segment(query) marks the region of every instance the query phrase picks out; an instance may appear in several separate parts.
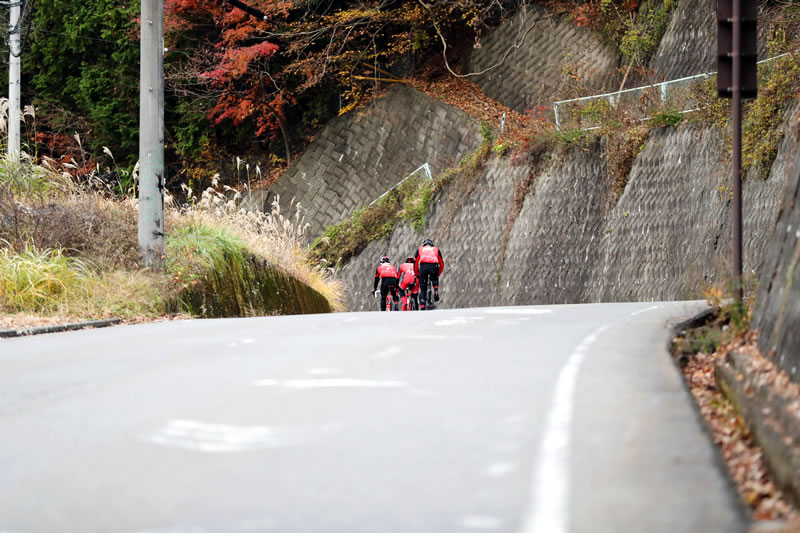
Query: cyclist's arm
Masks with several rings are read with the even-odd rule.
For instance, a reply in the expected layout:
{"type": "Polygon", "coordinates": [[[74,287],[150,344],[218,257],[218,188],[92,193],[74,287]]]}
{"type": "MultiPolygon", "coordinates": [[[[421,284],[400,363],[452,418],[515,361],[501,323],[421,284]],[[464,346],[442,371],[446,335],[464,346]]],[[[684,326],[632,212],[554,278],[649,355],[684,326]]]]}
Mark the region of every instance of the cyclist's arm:
{"type": "Polygon", "coordinates": [[[377,290],[380,277],[378,269],[376,268],[375,276],[374,281],[373,292],[375,292],[377,290]]]}
{"type": "Polygon", "coordinates": [[[417,249],[414,259],[415,259],[414,264],[414,271],[416,276],[419,276],[419,264],[420,258],[419,253],[419,249],[417,249]]]}
{"type": "Polygon", "coordinates": [[[441,275],[443,271],[444,267],[444,261],[440,250],[438,250],[438,256],[439,262],[438,275],[441,275]]]}

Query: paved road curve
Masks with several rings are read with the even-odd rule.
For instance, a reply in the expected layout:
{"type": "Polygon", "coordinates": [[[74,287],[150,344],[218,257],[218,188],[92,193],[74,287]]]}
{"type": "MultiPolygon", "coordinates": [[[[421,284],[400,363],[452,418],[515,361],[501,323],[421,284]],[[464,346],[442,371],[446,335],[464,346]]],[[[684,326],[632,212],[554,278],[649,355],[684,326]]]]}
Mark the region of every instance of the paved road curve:
{"type": "Polygon", "coordinates": [[[0,341],[0,532],[118,532],[183,533],[272,531],[285,533],[614,532],[743,532],[744,519],[666,351],[667,326],[703,307],[697,303],[638,303],[455,310],[426,313],[367,313],[162,323],[0,341]]]}

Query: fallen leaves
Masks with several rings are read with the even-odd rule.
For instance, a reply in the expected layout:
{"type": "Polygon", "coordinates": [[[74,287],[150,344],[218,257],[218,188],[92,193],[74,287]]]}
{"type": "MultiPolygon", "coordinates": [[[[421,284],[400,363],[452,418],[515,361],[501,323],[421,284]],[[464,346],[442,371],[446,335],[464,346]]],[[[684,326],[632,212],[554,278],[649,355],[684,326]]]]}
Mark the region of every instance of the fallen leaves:
{"type": "MultiPolygon", "coordinates": [[[[686,381],[711,431],[714,440],[742,499],[750,509],[755,521],[785,519],[795,524],[800,516],[772,481],[759,447],[754,441],[751,433],[731,403],[719,388],[715,378],[715,366],[717,361],[725,357],[731,350],[746,351],[752,354],[753,368],[760,370],[759,379],[778,387],[789,388],[797,387],[796,397],[800,397],[800,386],[788,382],[788,377],[782,377],[777,369],[769,368],[768,361],[759,356],[755,343],[756,337],[752,332],[730,343],[721,345],[713,354],[699,353],[689,358],[683,370],[686,381]]],[[[796,408],[800,413],[800,402],[796,402],[796,408]]],[[[738,374],[737,379],[744,379],[743,374],[738,374]]],[[[788,529],[784,531],[796,531],[799,529],[788,529]]]]}

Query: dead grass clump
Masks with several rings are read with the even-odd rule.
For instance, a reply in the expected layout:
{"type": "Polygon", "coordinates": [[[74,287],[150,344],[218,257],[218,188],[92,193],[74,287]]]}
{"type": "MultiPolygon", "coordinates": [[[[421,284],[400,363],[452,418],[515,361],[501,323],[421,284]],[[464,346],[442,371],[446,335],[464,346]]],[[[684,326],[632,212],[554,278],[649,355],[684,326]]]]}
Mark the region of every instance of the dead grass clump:
{"type": "Polygon", "coordinates": [[[252,253],[315,289],[328,299],[333,309],[343,310],[343,283],[335,277],[333,268],[313,267],[308,247],[302,240],[307,227],[300,204],[294,204],[295,212],[290,216],[284,216],[281,212],[278,199],[274,200],[270,214],[239,208],[240,196],[234,190],[231,198],[209,187],[201,195],[199,200],[180,209],[168,209],[167,227],[168,231],[187,225],[197,225],[221,229],[241,240],[252,253]]]}
{"type": "Polygon", "coordinates": [[[137,217],[135,208],[131,203],[110,200],[93,193],[82,193],[74,192],[49,196],[18,197],[7,187],[0,186],[0,237],[14,250],[21,251],[30,243],[35,243],[38,248],[65,249],[68,254],[89,257],[96,265],[111,268],[138,268],[139,256],[137,237],[137,217]]]}

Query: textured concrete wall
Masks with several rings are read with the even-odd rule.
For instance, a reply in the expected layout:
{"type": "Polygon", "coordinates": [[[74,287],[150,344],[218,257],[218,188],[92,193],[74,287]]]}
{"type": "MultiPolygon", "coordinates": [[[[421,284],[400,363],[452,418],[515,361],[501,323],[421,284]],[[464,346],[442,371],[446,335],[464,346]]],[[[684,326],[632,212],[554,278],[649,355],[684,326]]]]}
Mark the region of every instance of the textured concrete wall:
{"type": "Polygon", "coordinates": [[[671,18],[669,27],[662,40],[658,50],[651,63],[651,67],[659,77],[669,80],[716,70],[716,0],[680,0],[671,18]]]}
{"type": "Polygon", "coordinates": [[[492,98],[520,113],[539,105],[549,105],[555,100],[565,98],[563,90],[566,80],[564,65],[576,65],[578,74],[588,87],[595,90],[610,89],[618,78],[618,55],[613,48],[603,43],[590,31],[538,7],[529,7],[526,11],[522,11],[483,39],[481,48],[473,51],[466,62],[467,72],[478,72],[499,62],[529,28],[521,47],[512,51],[502,65],[472,79],[492,98]]]}
{"type": "Polygon", "coordinates": [[[312,240],[321,234],[325,227],[343,220],[356,209],[370,203],[412,171],[427,162],[435,173],[452,165],[479,146],[481,141],[478,126],[473,119],[459,110],[406,87],[397,87],[366,109],[340,117],[330,122],[294,165],[287,170],[270,190],[253,192],[244,200],[259,209],[269,211],[273,199],[279,194],[282,213],[291,213],[290,202],[294,198],[306,209],[307,237],[312,240]]]}
{"type": "MultiPolygon", "coordinates": [[[[678,6],[673,13],[668,30],[663,37],[658,50],[651,63],[651,68],[660,79],[669,80],[717,70],[716,50],[717,46],[716,0],[679,0],[678,6]]],[[[759,40],[759,59],[766,59],[766,39],[762,30],[759,40]]]]}
{"type": "MultiPolygon", "coordinates": [[[[729,164],[721,159],[724,150],[719,132],[686,124],[678,129],[666,128],[654,131],[633,167],[624,195],[616,202],[600,144],[559,154],[537,179],[534,191],[528,195],[510,234],[504,266],[498,275],[500,248],[515,187],[531,169],[503,160],[490,161],[473,192],[453,210],[449,198],[459,198],[454,185],[442,192],[432,208],[424,231],[418,234],[406,225],[400,225],[386,242],[373,242],[343,270],[343,278],[349,289],[348,309],[357,310],[377,309],[377,303],[369,294],[378,257],[387,253],[395,263],[414,251],[424,237],[432,237],[442,249],[447,267],[442,283],[443,307],[619,301],[669,300],[701,297],[701,288],[730,279],[730,207],[729,164]]],[[[798,145],[795,135],[786,135],[768,180],[746,180],[743,190],[745,271],[751,276],[760,270],[777,212],[788,159],[798,145]]],[[[794,119],[783,124],[787,134],[796,129],[794,119]]]]}
{"type": "Polygon", "coordinates": [[[774,359],[779,366],[785,370],[793,381],[800,382],[800,267],[800,192],[800,153],[797,153],[788,166],[787,178],[784,185],[782,202],[761,274],[758,294],[752,327],[760,331],[759,348],[763,354],[774,359]]]}

